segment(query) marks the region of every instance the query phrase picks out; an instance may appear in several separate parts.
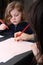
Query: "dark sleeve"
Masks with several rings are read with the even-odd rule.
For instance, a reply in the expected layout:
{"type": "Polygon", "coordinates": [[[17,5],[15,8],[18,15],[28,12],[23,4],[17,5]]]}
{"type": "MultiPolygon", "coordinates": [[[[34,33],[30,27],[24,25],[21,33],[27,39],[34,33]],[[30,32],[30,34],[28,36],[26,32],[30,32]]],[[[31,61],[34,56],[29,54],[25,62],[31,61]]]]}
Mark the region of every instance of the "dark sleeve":
{"type": "Polygon", "coordinates": [[[0,26],[2,24],[0,21],[0,26]]]}
{"type": "MultiPolygon", "coordinates": [[[[30,26],[26,29],[25,33],[29,34],[33,34],[33,32],[30,26]]],[[[25,27],[31,24],[27,23],[26,22],[25,27]]]]}
{"type": "Polygon", "coordinates": [[[28,29],[24,32],[28,34],[33,34],[33,32],[31,28],[29,26],[28,29]]]}
{"type": "Polygon", "coordinates": [[[0,36],[3,32],[3,30],[0,30],[0,36]]]}
{"type": "MultiPolygon", "coordinates": [[[[3,30],[0,30],[0,35],[2,31],[3,30]]],[[[2,24],[0,21],[0,26],[2,24]]]]}
{"type": "Polygon", "coordinates": [[[3,30],[0,30],[0,34],[2,31],[3,30]]]}
{"type": "MultiPolygon", "coordinates": [[[[23,31],[28,24],[29,26],[29,23],[25,22],[21,22],[17,27],[17,33],[19,31],[23,31]]],[[[28,34],[32,34],[33,32],[31,28],[30,29],[30,25],[24,32],[28,34]]]]}

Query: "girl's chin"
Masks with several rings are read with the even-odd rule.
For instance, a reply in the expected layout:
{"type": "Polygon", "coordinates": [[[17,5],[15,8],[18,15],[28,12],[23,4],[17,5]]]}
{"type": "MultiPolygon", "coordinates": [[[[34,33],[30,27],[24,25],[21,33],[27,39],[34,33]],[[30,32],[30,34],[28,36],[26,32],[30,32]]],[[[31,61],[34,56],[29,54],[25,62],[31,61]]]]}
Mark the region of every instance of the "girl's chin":
{"type": "Polygon", "coordinates": [[[17,25],[17,23],[12,23],[15,25],[17,25]]]}

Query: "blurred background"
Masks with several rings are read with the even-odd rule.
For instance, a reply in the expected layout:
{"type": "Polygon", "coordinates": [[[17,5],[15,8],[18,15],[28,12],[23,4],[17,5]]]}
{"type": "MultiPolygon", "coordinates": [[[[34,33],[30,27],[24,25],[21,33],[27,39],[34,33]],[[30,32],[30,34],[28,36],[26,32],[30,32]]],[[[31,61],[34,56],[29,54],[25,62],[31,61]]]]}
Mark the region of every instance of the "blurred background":
{"type": "MultiPolygon", "coordinates": [[[[13,0],[0,0],[0,18],[3,19],[5,10],[8,3],[12,1],[15,1],[13,0]]],[[[24,6],[25,12],[29,12],[27,11],[31,8],[29,7],[37,0],[24,0],[24,6]]]]}

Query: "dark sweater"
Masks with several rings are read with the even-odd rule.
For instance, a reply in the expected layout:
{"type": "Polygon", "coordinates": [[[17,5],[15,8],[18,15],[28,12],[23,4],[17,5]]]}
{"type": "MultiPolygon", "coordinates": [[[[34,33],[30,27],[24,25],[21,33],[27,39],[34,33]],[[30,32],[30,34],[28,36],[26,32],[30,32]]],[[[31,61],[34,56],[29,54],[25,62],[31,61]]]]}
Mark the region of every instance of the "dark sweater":
{"type": "MultiPolygon", "coordinates": [[[[29,24],[26,22],[22,22],[20,23],[16,26],[12,24],[8,27],[10,28],[5,30],[4,31],[0,30],[0,35],[6,36],[9,37],[13,37],[15,32],[21,31],[29,24]]],[[[30,34],[34,33],[33,32],[30,27],[25,31],[25,33],[30,34]]]]}

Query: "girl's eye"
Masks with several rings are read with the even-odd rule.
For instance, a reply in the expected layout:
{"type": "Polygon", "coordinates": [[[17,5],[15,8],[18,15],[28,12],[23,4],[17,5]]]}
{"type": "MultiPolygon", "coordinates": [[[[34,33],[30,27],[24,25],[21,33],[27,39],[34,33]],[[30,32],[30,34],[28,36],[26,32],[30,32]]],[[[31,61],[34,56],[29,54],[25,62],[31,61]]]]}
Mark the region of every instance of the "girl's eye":
{"type": "Polygon", "coordinates": [[[18,16],[19,14],[15,15],[13,16],[18,16]]]}

